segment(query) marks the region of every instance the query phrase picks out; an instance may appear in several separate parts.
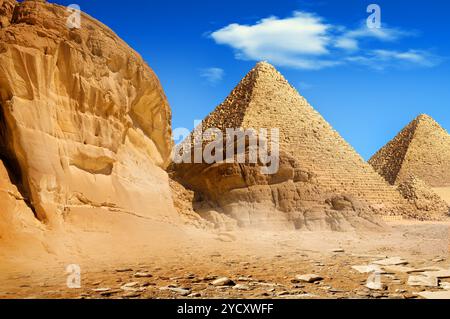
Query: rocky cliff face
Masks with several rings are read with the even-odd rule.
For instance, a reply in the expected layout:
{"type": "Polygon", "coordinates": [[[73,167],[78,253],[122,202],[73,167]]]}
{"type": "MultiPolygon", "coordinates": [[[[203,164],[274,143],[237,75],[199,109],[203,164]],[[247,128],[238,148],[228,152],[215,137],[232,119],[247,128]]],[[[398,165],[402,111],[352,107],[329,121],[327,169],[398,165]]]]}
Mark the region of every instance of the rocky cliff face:
{"type": "Polygon", "coordinates": [[[158,79],[138,54],[129,47],[107,27],[85,14],[81,14],[81,28],[69,28],[67,24],[69,13],[66,8],[41,1],[26,1],[0,0],[0,155],[2,162],[2,197],[11,196],[26,205],[19,204],[28,210],[26,219],[33,215],[44,225],[62,226],[64,220],[70,221],[94,212],[101,214],[125,214],[165,220],[176,218],[165,168],[169,164],[171,149],[171,115],[169,106],[158,79]],[[8,188],[16,189],[9,193],[8,188]],[[7,181],[5,171],[9,174],[7,181]]]}

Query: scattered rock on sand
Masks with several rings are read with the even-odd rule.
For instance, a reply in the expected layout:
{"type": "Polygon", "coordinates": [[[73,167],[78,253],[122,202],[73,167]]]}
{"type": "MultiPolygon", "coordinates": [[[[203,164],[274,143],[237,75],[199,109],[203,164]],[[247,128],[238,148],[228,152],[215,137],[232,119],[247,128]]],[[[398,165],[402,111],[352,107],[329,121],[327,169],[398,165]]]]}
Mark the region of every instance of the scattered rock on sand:
{"type": "Polygon", "coordinates": [[[420,268],[414,269],[413,270],[406,272],[409,273],[421,273],[431,271],[438,271],[443,270],[442,268],[438,267],[422,267],[424,268],[420,268]]]}
{"type": "Polygon", "coordinates": [[[373,262],[373,264],[384,266],[403,265],[409,264],[407,263],[409,262],[399,257],[391,257],[393,258],[389,258],[380,260],[373,262]]]}
{"type": "Polygon", "coordinates": [[[116,272],[120,273],[129,272],[133,271],[133,269],[129,268],[119,268],[115,270],[116,272]]]}
{"type": "Polygon", "coordinates": [[[378,255],[362,254],[352,254],[351,256],[359,258],[376,258],[381,259],[388,258],[387,256],[383,255],[378,255]]]}
{"type": "Polygon", "coordinates": [[[141,294],[140,292],[133,291],[135,292],[132,291],[130,292],[129,292],[123,295],[122,297],[125,298],[138,298],[142,295],[141,294]]]}
{"type": "Polygon", "coordinates": [[[232,280],[227,277],[222,277],[213,281],[211,284],[215,286],[234,286],[235,284],[232,280]]]}
{"type": "Polygon", "coordinates": [[[438,299],[442,300],[446,299],[450,299],[450,291],[440,291],[436,292],[422,292],[418,294],[421,297],[427,299],[438,299]]]}
{"type": "Polygon", "coordinates": [[[104,297],[111,297],[111,296],[119,293],[120,292],[122,291],[113,290],[115,291],[109,291],[100,293],[101,296],[104,297]]]}
{"type": "Polygon", "coordinates": [[[300,282],[313,283],[323,280],[323,277],[319,276],[320,275],[311,274],[307,274],[305,275],[297,275],[295,278],[296,281],[300,282]]]}
{"type": "Polygon", "coordinates": [[[152,277],[152,274],[151,274],[147,272],[137,272],[134,276],[134,277],[139,278],[148,278],[152,277]]]}
{"type": "Polygon", "coordinates": [[[127,283],[121,286],[120,289],[127,291],[135,291],[139,290],[137,288],[139,284],[138,282],[129,282],[131,283],[127,283]]]}
{"type": "Polygon", "coordinates": [[[376,265],[359,265],[355,266],[352,266],[352,270],[353,269],[361,273],[369,273],[376,272],[381,274],[385,273],[381,268],[380,266],[376,265]]]}
{"type": "Polygon", "coordinates": [[[441,288],[445,290],[450,290],[450,283],[448,282],[441,282],[440,284],[440,288],[441,288]]]}
{"type": "Polygon", "coordinates": [[[234,286],[233,289],[238,290],[250,290],[250,287],[246,285],[240,284],[238,284],[234,286]]]}
{"type": "Polygon", "coordinates": [[[388,272],[397,273],[409,273],[414,270],[414,268],[398,265],[394,265],[390,266],[387,266],[383,267],[384,270],[388,272]]]}
{"type": "Polygon", "coordinates": [[[414,286],[433,287],[437,287],[439,286],[439,282],[438,278],[430,276],[418,275],[416,276],[410,276],[408,280],[408,285],[410,286],[414,286]]]}
{"type": "Polygon", "coordinates": [[[167,289],[182,296],[187,296],[191,294],[191,290],[180,288],[169,288],[167,289]]]}
{"type": "Polygon", "coordinates": [[[278,293],[277,292],[277,296],[286,296],[291,294],[287,291],[282,291],[278,293]]]}
{"type": "Polygon", "coordinates": [[[435,277],[439,279],[444,278],[450,278],[450,269],[446,270],[432,271],[424,272],[425,277],[426,276],[435,277]]]}
{"type": "Polygon", "coordinates": [[[111,288],[95,288],[97,289],[92,289],[93,292],[100,292],[98,293],[106,292],[111,290],[111,288]]]}
{"type": "Polygon", "coordinates": [[[387,289],[387,286],[384,284],[380,282],[368,282],[366,285],[367,288],[371,290],[373,290],[382,291],[387,289]]]}

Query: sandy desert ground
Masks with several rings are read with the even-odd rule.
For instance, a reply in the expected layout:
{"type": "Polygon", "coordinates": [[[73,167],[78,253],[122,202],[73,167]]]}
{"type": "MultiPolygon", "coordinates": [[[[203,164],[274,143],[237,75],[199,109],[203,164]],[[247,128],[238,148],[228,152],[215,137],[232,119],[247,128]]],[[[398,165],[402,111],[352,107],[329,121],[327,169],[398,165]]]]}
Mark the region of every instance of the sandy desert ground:
{"type": "MultiPolygon", "coordinates": [[[[407,282],[409,277],[422,268],[428,270],[449,269],[449,233],[450,221],[438,222],[392,221],[385,232],[259,232],[249,231],[230,233],[208,233],[193,229],[180,229],[179,240],[170,244],[167,237],[158,242],[139,242],[133,248],[121,251],[119,242],[106,245],[100,254],[71,256],[62,259],[51,256],[26,269],[6,267],[7,263],[2,263],[0,298],[137,298],[141,299],[158,298],[290,298],[419,298],[418,293],[426,291],[448,292],[449,279],[442,279],[439,287],[410,286],[407,282]],[[366,265],[387,257],[402,257],[406,263],[405,267],[388,267],[380,280],[386,287],[380,290],[372,290],[365,287],[370,274],[357,272],[352,266],[366,265]],[[81,289],[68,289],[66,282],[69,275],[65,273],[67,264],[78,263],[81,268],[81,289]],[[297,275],[314,274],[323,278],[311,284],[296,279],[297,275]],[[226,277],[232,281],[213,284],[214,280],[226,277]]],[[[8,256],[1,256],[6,261],[8,256]]]]}

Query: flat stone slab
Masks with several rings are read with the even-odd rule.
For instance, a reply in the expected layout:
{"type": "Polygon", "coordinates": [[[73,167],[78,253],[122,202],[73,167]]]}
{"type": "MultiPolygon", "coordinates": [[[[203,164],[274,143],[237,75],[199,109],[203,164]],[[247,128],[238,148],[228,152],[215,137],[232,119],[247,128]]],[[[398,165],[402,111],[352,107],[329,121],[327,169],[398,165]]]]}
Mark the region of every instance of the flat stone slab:
{"type": "Polygon", "coordinates": [[[233,289],[238,290],[250,290],[250,287],[246,285],[240,284],[238,284],[234,286],[233,289]]]}
{"type": "Polygon", "coordinates": [[[359,258],[375,258],[379,259],[388,258],[388,256],[382,255],[378,255],[362,254],[351,254],[351,256],[359,258]]]}
{"type": "Polygon", "coordinates": [[[222,277],[217,279],[212,282],[212,285],[217,286],[234,286],[235,284],[232,280],[227,277],[222,277]]]}
{"type": "Polygon", "coordinates": [[[152,274],[151,274],[147,272],[138,272],[136,273],[135,273],[134,277],[139,278],[148,278],[153,277],[152,274]]]}
{"type": "Polygon", "coordinates": [[[448,282],[441,282],[440,285],[441,288],[445,290],[450,290],[450,283],[448,282]]]}
{"type": "Polygon", "coordinates": [[[373,290],[382,291],[387,289],[387,286],[384,284],[380,282],[369,282],[365,285],[368,289],[373,290]]]}
{"type": "Polygon", "coordinates": [[[306,294],[302,294],[288,295],[278,296],[278,298],[285,299],[292,299],[290,300],[297,299],[320,299],[320,296],[314,295],[315,294],[304,293],[306,294]]]}
{"type": "Polygon", "coordinates": [[[167,289],[173,292],[181,295],[182,296],[186,296],[192,293],[191,292],[191,291],[187,289],[179,288],[169,288],[167,289]]]}
{"type": "Polygon", "coordinates": [[[418,275],[419,276],[410,276],[408,280],[408,285],[411,286],[433,287],[439,287],[439,282],[438,278],[435,277],[418,275]]]}
{"type": "Polygon", "coordinates": [[[385,274],[386,272],[378,265],[355,265],[357,266],[352,266],[352,270],[353,269],[361,273],[371,273],[375,272],[381,274],[385,274]]]}
{"type": "Polygon", "coordinates": [[[441,278],[450,278],[450,269],[447,270],[433,271],[426,272],[424,273],[425,275],[435,277],[440,279],[441,278]]]}
{"type": "Polygon", "coordinates": [[[94,292],[99,292],[99,293],[103,292],[107,292],[111,290],[111,288],[96,288],[91,290],[94,292]]]}
{"type": "Polygon", "coordinates": [[[399,257],[393,257],[391,258],[383,259],[376,261],[372,262],[372,264],[374,264],[384,266],[403,265],[409,264],[407,263],[409,262],[399,257]]]}
{"type": "Polygon", "coordinates": [[[319,276],[320,275],[311,274],[307,274],[305,275],[298,275],[294,278],[298,281],[301,282],[312,283],[323,280],[323,277],[319,276]]]}
{"type": "Polygon", "coordinates": [[[424,268],[420,268],[414,269],[408,272],[409,273],[421,273],[431,271],[437,271],[444,270],[443,268],[437,267],[422,267],[424,268]]]}
{"type": "Polygon", "coordinates": [[[422,292],[418,294],[421,297],[427,299],[440,299],[438,300],[450,299],[450,291],[440,291],[438,292],[422,292]]]}
{"type": "Polygon", "coordinates": [[[391,266],[384,266],[383,269],[388,272],[393,273],[409,273],[414,270],[414,268],[398,265],[393,265],[391,266]]]}

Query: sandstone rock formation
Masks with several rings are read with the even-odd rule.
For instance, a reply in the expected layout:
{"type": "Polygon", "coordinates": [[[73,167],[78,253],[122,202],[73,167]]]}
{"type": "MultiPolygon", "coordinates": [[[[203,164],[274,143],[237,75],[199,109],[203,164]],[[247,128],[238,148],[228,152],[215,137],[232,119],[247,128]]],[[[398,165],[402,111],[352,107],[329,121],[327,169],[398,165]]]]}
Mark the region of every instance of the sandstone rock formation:
{"type": "Polygon", "coordinates": [[[61,228],[65,221],[87,220],[93,215],[101,215],[107,220],[109,216],[130,215],[162,221],[178,219],[173,205],[171,191],[165,169],[169,163],[172,146],[170,109],[158,79],[138,54],[129,47],[107,27],[85,14],[81,14],[81,28],[68,28],[67,23],[68,13],[65,7],[38,1],[27,0],[19,3],[13,0],[0,0],[0,123],[1,195],[0,236],[6,236],[7,230],[24,224],[39,228],[61,228]]]}
{"type": "MultiPolygon", "coordinates": [[[[195,210],[201,214],[217,211],[237,220],[241,226],[262,226],[267,225],[285,228],[346,230],[362,226],[370,226],[376,223],[371,216],[373,212],[384,214],[408,214],[412,208],[401,196],[395,188],[387,184],[351,147],[270,64],[263,62],[258,64],[241,82],[221,105],[205,119],[201,127],[203,132],[211,128],[217,128],[226,136],[226,128],[261,129],[280,128],[280,167],[277,173],[272,175],[261,174],[262,163],[254,164],[241,164],[220,162],[211,164],[203,163],[199,164],[179,163],[172,165],[171,170],[173,177],[187,187],[195,191],[197,200],[194,204],[195,210]]],[[[198,128],[186,142],[191,143],[191,138],[197,136],[198,128]]]]}
{"type": "Polygon", "coordinates": [[[438,220],[450,214],[450,208],[448,204],[425,183],[415,176],[411,175],[398,185],[398,188],[403,197],[416,206],[419,212],[416,217],[417,219],[430,220],[434,219],[438,220]]]}
{"type": "Polygon", "coordinates": [[[184,187],[179,183],[173,179],[169,179],[169,183],[171,188],[173,200],[174,205],[176,210],[183,220],[185,224],[191,225],[197,228],[206,229],[210,229],[214,227],[214,224],[210,223],[207,218],[202,218],[194,209],[193,204],[195,200],[195,193],[189,190],[184,187]]]}
{"type": "Polygon", "coordinates": [[[369,162],[390,184],[400,184],[412,174],[432,187],[446,187],[450,186],[450,135],[436,122],[430,116],[424,115],[420,115],[409,124],[391,141],[374,155],[369,162]]]}
{"type": "Polygon", "coordinates": [[[13,245],[14,249],[21,249],[29,243],[33,241],[35,242],[43,239],[44,228],[42,226],[35,217],[31,208],[27,204],[22,195],[12,181],[4,165],[2,160],[0,160],[0,242],[7,242],[13,245]]]}

